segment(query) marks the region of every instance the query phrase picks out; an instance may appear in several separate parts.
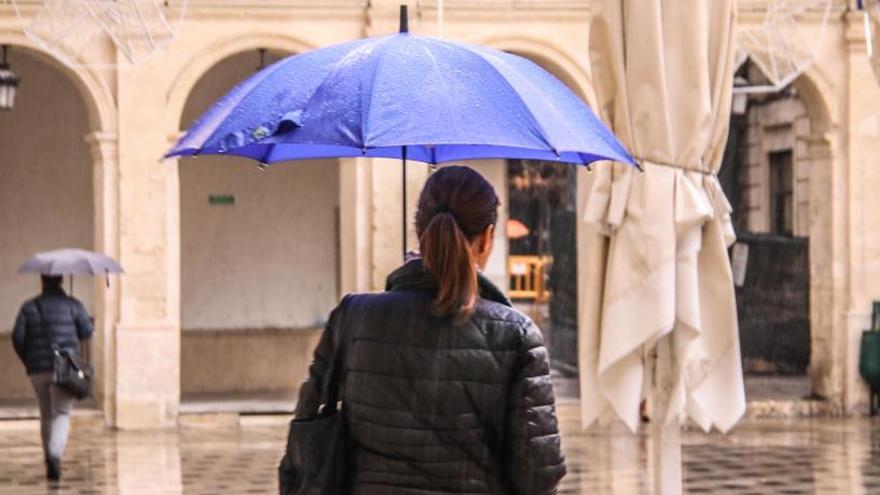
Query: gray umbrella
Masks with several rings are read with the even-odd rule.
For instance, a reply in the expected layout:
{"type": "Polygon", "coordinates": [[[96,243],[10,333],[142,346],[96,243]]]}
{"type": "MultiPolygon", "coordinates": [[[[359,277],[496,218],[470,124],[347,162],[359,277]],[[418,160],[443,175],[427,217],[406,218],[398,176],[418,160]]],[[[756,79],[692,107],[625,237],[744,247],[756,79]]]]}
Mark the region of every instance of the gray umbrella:
{"type": "Polygon", "coordinates": [[[20,266],[19,273],[39,273],[43,275],[95,275],[124,272],[122,268],[117,261],[105,255],[78,249],[67,248],[37,253],[20,266]]]}

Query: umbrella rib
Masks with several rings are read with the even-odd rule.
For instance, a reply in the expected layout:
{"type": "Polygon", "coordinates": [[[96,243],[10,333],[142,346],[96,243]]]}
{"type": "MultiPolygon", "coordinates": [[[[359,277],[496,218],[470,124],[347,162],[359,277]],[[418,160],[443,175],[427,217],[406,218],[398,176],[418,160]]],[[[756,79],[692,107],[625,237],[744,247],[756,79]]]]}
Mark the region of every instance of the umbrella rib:
{"type": "MultiPolygon", "coordinates": [[[[561,121],[565,121],[565,116],[561,114],[556,106],[552,101],[547,99],[543,92],[537,90],[532,80],[527,77],[522,77],[524,83],[533,88],[538,96],[545,104],[545,108],[549,108],[561,121]]],[[[600,132],[596,132],[595,135],[611,148],[616,149],[626,158],[629,154],[625,149],[621,149],[621,144],[607,134],[600,132]]],[[[509,66],[507,62],[499,58],[499,61],[509,66]]],[[[577,151],[575,150],[560,150],[563,151],[577,151]]],[[[579,151],[578,151],[579,154],[585,154],[579,151]]],[[[591,115],[590,117],[595,117],[595,115],[591,115]]],[[[569,130],[565,128],[567,132],[569,130]]]]}
{"type": "MultiPolygon", "coordinates": [[[[372,77],[373,86],[370,89],[372,90],[368,93],[367,104],[367,109],[362,109],[361,116],[361,145],[363,149],[367,149],[367,137],[369,134],[367,131],[369,120],[369,115],[372,108],[374,89],[376,81],[379,80],[379,75],[388,51],[386,46],[385,48],[375,65],[372,77]]],[[[393,35],[385,38],[386,41],[390,41],[399,35],[393,35]]],[[[387,43],[381,43],[375,47],[374,50],[384,46],[387,43]]]]}
{"type": "MultiPolygon", "coordinates": [[[[314,90],[307,100],[303,105],[303,113],[307,115],[307,110],[316,97],[320,90],[327,82],[330,78],[338,73],[340,69],[340,64],[348,58],[355,51],[371,45],[376,49],[376,47],[381,46],[388,42],[394,35],[381,38],[374,39],[372,43],[360,45],[353,50],[348,52],[340,59],[334,62],[331,68],[320,83],[316,85],[314,90]]],[[[362,143],[362,147],[366,145],[366,143],[362,143]]],[[[363,132],[363,123],[362,125],[362,134],[363,132]]]]}
{"type": "Polygon", "coordinates": [[[488,66],[499,76],[502,81],[522,104],[526,110],[533,125],[540,131],[538,135],[550,150],[558,154],[559,150],[550,142],[549,135],[540,123],[535,117],[530,106],[525,101],[520,94],[501,71],[485,57],[485,55],[465,44],[456,44],[455,45],[463,48],[474,54],[481,63],[488,66]]]}
{"type": "MultiPolygon", "coordinates": [[[[450,91],[448,91],[449,86],[447,80],[443,77],[443,73],[440,69],[439,65],[437,62],[436,58],[429,48],[427,43],[423,41],[423,48],[430,58],[431,61],[436,70],[440,82],[447,91],[443,91],[445,95],[450,95],[450,91]]],[[[435,148],[431,148],[432,162],[436,164],[436,152],[435,148]]],[[[458,132],[459,127],[458,123],[458,119],[452,119],[452,123],[458,132]]],[[[444,106],[444,108],[449,108],[449,106],[444,106]]],[[[461,133],[456,132],[457,136],[461,133]]]]}

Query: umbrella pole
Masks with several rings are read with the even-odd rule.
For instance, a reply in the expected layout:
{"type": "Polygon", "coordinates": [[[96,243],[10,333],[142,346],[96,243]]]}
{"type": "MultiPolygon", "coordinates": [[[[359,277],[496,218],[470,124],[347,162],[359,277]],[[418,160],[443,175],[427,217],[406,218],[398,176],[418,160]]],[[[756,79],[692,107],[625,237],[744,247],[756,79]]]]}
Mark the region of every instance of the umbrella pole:
{"type": "MultiPolygon", "coordinates": [[[[407,244],[407,154],[407,145],[402,146],[402,196],[403,200],[402,209],[402,256],[404,263],[406,262],[407,244]]],[[[399,6],[399,33],[408,33],[408,6],[404,4],[399,6]]]]}
{"type": "Polygon", "coordinates": [[[678,418],[666,418],[674,379],[674,365],[671,344],[672,334],[670,333],[659,340],[653,353],[652,403],[650,408],[651,422],[651,444],[653,457],[654,493],[660,495],[681,495],[682,491],[681,427],[678,418]]]}
{"type": "Polygon", "coordinates": [[[402,150],[402,254],[404,262],[406,261],[407,245],[407,147],[403,145],[402,150]]]}

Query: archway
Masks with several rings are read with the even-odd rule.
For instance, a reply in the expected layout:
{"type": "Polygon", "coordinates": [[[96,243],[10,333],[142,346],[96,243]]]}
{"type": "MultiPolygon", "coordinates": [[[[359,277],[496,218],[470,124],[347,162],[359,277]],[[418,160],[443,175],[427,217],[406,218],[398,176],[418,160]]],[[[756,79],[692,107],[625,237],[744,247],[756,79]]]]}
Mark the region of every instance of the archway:
{"type": "MultiPolygon", "coordinates": [[[[263,171],[247,160],[230,157],[205,156],[181,160],[178,166],[180,183],[181,334],[181,412],[196,407],[227,407],[230,399],[262,399],[273,407],[288,408],[309,363],[314,344],[326,317],[338,299],[338,242],[339,166],[337,160],[316,160],[274,165],[263,171]]],[[[185,103],[179,124],[183,129],[237,83],[254,72],[261,61],[257,49],[232,54],[217,63],[197,80],[185,103]]],[[[266,64],[283,56],[279,51],[268,51],[266,64]]]]}
{"type": "MultiPolygon", "coordinates": [[[[740,324],[740,338],[749,400],[798,400],[814,396],[833,397],[832,368],[834,349],[832,330],[833,299],[828,284],[832,280],[831,237],[832,207],[826,199],[832,195],[834,181],[831,146],[827,138],[831,113],[814,74],[805,74],[779,93],[748,96],[748,105],[735,105],[721,179],[734,207],[734,219],[739,239],[732,251],[740,324]]],[[[756,67],[746,64],[737,74],[751,82],[762,82],[762,75],[756,67]]]]}
{"type": "MultiPolygon", "coordinates": [[[[15,272],[21,262],[35,252],[64,247],[96,249],[97,194],[93,172],[95,167],[91,146],[85,138],[92,135],[100,121],[95,102],[78,77],[40,53],[14,44],[10,52],[10,64],[22,81],[13,111],[0,113],[0,215],[0,279],[0,331],[8,337],[0,339],[0,399],[29,405],[33,400],[33,394],[23,368],[14,353],[8,336],[21,304],[39,292],[38,277],[19,275],[15,272]]],[[[76,278],[75,296],[82,301],[91,314],[101,320],[104,316],[96,297],[95,285],[90,278],[76,278]]]]}

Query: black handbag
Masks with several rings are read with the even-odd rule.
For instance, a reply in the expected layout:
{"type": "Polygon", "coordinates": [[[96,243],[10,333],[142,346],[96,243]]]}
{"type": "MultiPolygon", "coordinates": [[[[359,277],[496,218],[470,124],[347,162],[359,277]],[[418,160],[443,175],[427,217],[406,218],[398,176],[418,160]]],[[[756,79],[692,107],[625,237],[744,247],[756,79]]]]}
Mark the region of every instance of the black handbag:
{"type": "Polygon", "coordinates": [[[54,337],[46,324],[40,301],[35,301],[40,318],[40,323],[49,338],[53,351],[54,358],[52,380],[54,384],[79,400],[83,400],[91,395],[93,371],[91,364],[83,360],[77,351],[60,350],[54,341],[54,337]]]}
{"type": "Polygon", "coordinates": [[[340,378],[343,371],[343,354],[341,340],[334,350],[330,368],[327,373],[322,393],[322,405],[315,417],[293,419],[290,423],[285,454],[279,467],[279,491],[281,495],[342,495],[348,492],[349,487],[350,461],[349,437],[345,418],[338,401],[340,378]]]}

